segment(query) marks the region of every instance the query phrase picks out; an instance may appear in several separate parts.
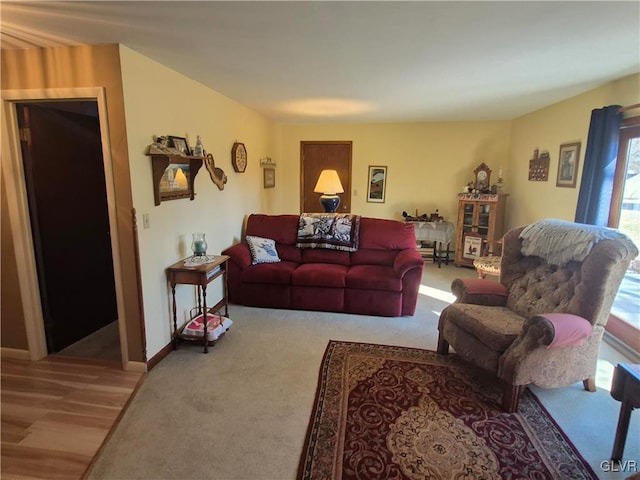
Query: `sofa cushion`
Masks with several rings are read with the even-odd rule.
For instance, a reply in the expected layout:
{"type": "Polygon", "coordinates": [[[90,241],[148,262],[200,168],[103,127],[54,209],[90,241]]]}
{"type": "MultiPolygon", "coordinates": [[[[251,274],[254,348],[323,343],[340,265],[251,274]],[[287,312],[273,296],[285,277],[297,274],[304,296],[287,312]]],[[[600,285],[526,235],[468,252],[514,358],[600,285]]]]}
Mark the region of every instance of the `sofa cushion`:
{"type": "Polygon", "coordinates": [[[292,274],[298,266],[298,263],[282,261],[278,263],[267,263],[254,265],[244,268],[241,273],[241,282],[254,283],[279,284],[288,285],[291,283],[292,274]]]}
{"type": "Polygon", "coordinates": [[[283,260],[297,263],[301,263],[302,259],[301,250],[294,246],[280,243],[276,243],[276,247],[280,257],[283,260]]]}
{"type": "Polygon", "coordinates": [[[351,265],[381,265],[392,266],[397,255],[397,251],[393,250],[386,250],[363,248],[361,248],[357,251],[351,253],[351,265]]]}
{"type": "Polygon", "coordinates": [[[374,290],[402,292],[402,280],[395,275],[393,268],[379,265],[357,265],[350,268],[346,277],[346,283],[347,287],[353,289],[374,290]]]}
{"type": "Polygon", "coordinates": [[[262,237],[247,235],[245,239],[249,247],[251,253],[253,265],[263,263],[274,263],[281,262],[277,252],[274,240],[262,237]]]}
{"type": "Polygon", "coordinates": [[[345,288],[345,278],[347,273],[348,267],[341,265],[333,264],[311,263],[301,265],[292,273],[292,284],[295,286],[313,286],[322,287],[345,288]]]}
{"type": "Polygon", "coordinates": [[[273,239],[279,244],[294,245],[296,241],[298,220],[299,216],[290,214],[278,215],[251,214],[248,218],[245,233],[246,235],[259,236],[273,239]]]}
{"type": "Polygon", "coordinates": [[[452,325],[456,325],[463,331],[472,335],[489,348],[495,351],[504,352],[513,342],[518,335],[522,331],[525,319],[508,308],[504,307],[454,303],[445,308],[442,314],[452,325]]]}
{"type": "Polygon", "coordinates": [[[349,252],[330,250],[319,248],[314,249],[305,249],[301,250],[301,263],[307,264],[308,263],[321,263],[336,264],[348,266],[350,265],[350,256],[349,252]]]}
{"type": "Polygon", "coordinates": [[[385,249],[389,250],[416,249],[416,242],[414,225],[410,223],[399,222],[401,221],[362,217],[360,224],[360,239],[359,248],[385,249]]]}

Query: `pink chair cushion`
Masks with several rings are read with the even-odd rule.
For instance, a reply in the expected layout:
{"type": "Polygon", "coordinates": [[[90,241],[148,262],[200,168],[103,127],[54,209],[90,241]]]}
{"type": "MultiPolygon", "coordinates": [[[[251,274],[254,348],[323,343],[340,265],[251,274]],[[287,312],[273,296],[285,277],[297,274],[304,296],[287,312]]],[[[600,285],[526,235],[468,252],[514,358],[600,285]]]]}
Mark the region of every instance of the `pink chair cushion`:
{"type": "Polygon", "coordinates": [[[554,338],[547,348],[557,348],[569,346],[578,346],[582,344],[586,338],[592,335],[593,329],[592,325],[584,318],[576,315],[564,313],[549,313],[537,316],[547,319],[553,325],[555,333],[554,338]]]}

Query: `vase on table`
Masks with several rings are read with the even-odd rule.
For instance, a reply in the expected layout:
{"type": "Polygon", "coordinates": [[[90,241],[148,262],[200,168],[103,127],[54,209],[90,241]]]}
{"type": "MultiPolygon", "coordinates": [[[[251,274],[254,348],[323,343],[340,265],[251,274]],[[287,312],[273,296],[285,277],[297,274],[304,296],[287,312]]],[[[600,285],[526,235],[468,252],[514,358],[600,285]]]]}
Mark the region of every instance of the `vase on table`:
{"type": "Polygon", "coordinates": [[[192,240],[192,250],[194,256],[206,256],[207,243],[206,242],[205,233],[198,232],[192,234],[193,239],[192,240]]]}

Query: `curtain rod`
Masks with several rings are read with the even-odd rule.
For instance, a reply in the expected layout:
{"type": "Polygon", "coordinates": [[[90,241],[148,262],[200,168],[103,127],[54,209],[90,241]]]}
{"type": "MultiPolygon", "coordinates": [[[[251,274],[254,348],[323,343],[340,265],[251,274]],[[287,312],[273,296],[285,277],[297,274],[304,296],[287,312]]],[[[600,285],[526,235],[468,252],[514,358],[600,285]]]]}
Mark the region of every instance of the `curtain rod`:
{"type": "Polygon", "coordinates": [[[640,103],[636,104],[635,104],[619,108],[618,112],[620,113],[625,111],[635,109],[640,108],[640,103]]]}

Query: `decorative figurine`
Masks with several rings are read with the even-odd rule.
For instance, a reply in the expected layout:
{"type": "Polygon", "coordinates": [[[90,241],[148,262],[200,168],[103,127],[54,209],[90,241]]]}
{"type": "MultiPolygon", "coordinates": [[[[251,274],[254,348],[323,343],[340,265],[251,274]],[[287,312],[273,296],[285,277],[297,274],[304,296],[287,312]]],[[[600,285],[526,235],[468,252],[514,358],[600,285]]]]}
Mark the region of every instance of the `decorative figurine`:
{"type": "Polygon", "coordinates": [[[203,157],[204,155],[204,149],[201,137],[200,135],[197,135],[197,138],[196,143],[193,149],[193,154],[194,156],[203,157]]]}

